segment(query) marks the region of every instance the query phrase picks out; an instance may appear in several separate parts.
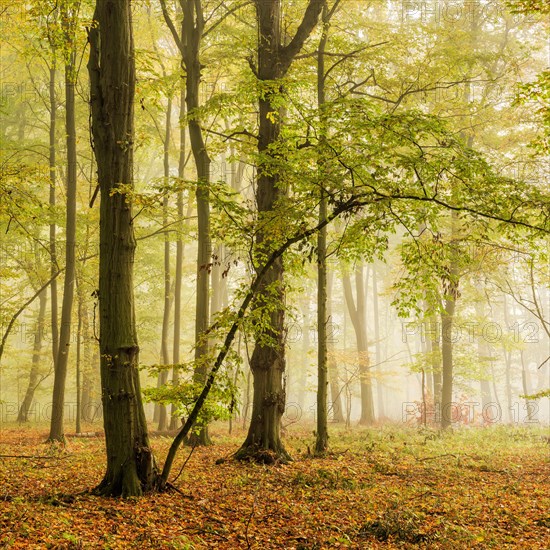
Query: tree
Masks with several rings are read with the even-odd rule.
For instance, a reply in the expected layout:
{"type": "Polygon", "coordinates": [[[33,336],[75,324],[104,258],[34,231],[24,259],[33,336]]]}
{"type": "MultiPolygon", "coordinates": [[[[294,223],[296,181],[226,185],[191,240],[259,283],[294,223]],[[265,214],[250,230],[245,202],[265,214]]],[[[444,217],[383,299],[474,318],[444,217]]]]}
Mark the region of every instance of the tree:
{"type": "MultiPolygon", "coordinates": [[[[186,86],[185,97],[188,116],[189,139],[194,158],[197,175],[197,185],[196,190],[198,237],[197,246],[195,332],[195,382],[205,384],[207,373],[208,342],[206,333],[209,323],[209,297],[211,254],[209,186],[211,160],[207,150],[201,125],[200,108],[201,63],[200,52],[201,43],[205,30],[205,19],[201,0],[179,0],[183,15],[181,33],[177,31],[167,11],[165,1],[161,0],[163,14],[181,54],[186,73],[186,86]]],[[[207,426],[201,426],[200,430],[193,435],[195,442],[202,445],[211,444],[207,426]]]]}
{"type": "Polygon", "coordinates": [[[136,331],[134,306],[133,263],[136,244],[134,234],[131,191],[133,187],[133,161],[135,68],[130,0],[97,0],[93,19],[94,23],[89,32],[90,54],[88,65],[90,80],[90,95],[94,152],[97,163],[97,174],[101,194],[100,219],[99,301],[102,399],[107,457],[107,472],[95,492],[102,495],[138,496],[154,487],[157,473],[155,461],[149,443],[146,420],[143,407],[138,368],[139,350],[136,331]]]}
{"type": "MultiPolygon", "coordinates": [[[[279,0],[255,0],[259,39],[257,53],[257,66],[251,65],[260,86],[258,144],[258,169],[256,201],[261,222],[269,218],[285,194],[285,185],[280,179],[279,171],[275,168],[280,160],[274,150],[280,138],[283,109],[279,98],[282,90],[281,79],[285,76],[302,47],[316,25],[325,0],[309,0],[301,21],[292,39],[285,46],[282,41],[280,4],[279,0]]],[[[285,406],[285,390],[283,384],[283,374],[285,370],[284,316],[284,270],[282,258],[277,258],[261,282],[261,287],[256,299],[255,308],[265,307],[267,301],[274,304],[268,317],[267,327],[259,327],[256,336],[256,342],[250,363],[254,381],[252,414],[247,436],[236,456],[245,459],[251,457],[261,460],[286,460],[290,458],[280,439],[280,422],[285,406]]],[[[256,271],[263,263],[259,258],[266,258],[277,246],[277,240],[260,226],[255,239],[256,271]]]]}
{"type": "Polygon", "coordinates": [[[72,312],[76,271],[76,208],[77,166],[75,103],[76,63],[76,25],[78,20],[79,2],[70,1],[62,4],[61,13],[63,34],[67,50],[65,54],[65,97],[67,156],[66,221],[65,271],[59,343],[57,354],[54,364],[54,383],[49,441],[64,441],[63,425],[65,401],[64,396],[71,336],[72,312]]]}

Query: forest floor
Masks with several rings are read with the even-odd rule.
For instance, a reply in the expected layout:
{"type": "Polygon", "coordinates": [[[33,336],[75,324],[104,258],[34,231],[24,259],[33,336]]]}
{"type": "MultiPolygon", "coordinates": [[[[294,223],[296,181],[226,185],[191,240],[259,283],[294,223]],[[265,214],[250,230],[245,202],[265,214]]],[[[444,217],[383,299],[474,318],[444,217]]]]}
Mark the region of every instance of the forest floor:
{"type": "MultiPolygon", "coordinates": [[[[324,459],[308,456],[314,438],[309,427],[293,427],[284,440],[295,461],[287,465],[268,466],[238,463],[230,458],[245,435],[240,429],[229,436],[225,425],[212,428],[214,446],[195,449],[175,484],[180,490],[128,500],[99,498],[86,492],[100,481],[104,468],[104,438],[69,438],[66,447],[44,445],[47,427],[21,427],[2,424],[0,432],[0,548],[31,548],[241,549],[423,548],[436,549],[505,548],[550,549],[550,478],[548,430],[541,427],[529,429],[503,427],[462,429],[443,434],[431,429],[388,427],[346,429],[332,426],[331,451],[324,459]]],[[[171,439],[157,436],[151,440],[160,461],[164,458],[171,439]]],[[[192,449],[183,448],[173,471],[176,476],[192,449]]]]}

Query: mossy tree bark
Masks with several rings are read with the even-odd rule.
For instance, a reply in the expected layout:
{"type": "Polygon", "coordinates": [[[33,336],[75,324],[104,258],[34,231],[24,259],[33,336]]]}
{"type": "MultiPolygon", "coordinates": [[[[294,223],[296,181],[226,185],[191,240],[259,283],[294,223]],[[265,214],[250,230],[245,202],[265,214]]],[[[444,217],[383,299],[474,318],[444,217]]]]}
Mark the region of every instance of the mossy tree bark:
{"type": "Polygon", "coordinates": [[[90,50],[89,69],[91,88],[92,128],[101,197],[100,220],[99,300],[102,398],[107,457],[107,469],[104,479],[96,489],[97,494],[112,496],[137,496],[154,488],[157,475],[157,470],[149,442],[137,367],[139,350],[136,331],[133,285],[133,266],[136,243],[134,235],[131,195],[126,191],[133,188],[133,161],[135,72],[130,0],[97,0],[94,16],[94,23],[89,34],[90,50]]]}

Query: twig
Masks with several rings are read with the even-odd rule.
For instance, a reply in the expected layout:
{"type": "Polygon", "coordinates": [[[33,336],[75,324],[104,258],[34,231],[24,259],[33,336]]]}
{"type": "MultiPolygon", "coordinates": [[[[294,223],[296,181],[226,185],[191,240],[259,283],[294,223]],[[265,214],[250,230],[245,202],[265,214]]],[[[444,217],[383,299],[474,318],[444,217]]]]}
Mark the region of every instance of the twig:
{"type": "Polygon", "coordinates": [[[259,492],[260,485],[261,485],[260,480],[257,485],[252,506],[252,508],[247,521],[245,531],[245,537],[247,545],[247,547],[249,550],[252,546],[249,539],[248,535],[249,529],[250,524],[255,512],[255,509],[259,492]]]}
{"type": "Polygon", "coordinates": [[[187,458],[183,464],[179,472],[172,482],[172,484],[179,478],[183,471],[186,465],[191,457],[196,446],[196,443],[195,443],[192,448],[187,458]]]}

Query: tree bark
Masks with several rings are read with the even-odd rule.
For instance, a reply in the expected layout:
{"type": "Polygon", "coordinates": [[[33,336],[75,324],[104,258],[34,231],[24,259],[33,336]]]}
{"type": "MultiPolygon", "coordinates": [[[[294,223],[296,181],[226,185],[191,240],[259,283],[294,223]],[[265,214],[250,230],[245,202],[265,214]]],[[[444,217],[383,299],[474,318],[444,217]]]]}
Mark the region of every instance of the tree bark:
{"type": "MultiPolygon", "coordinates": [[[[317,423],[315,453],[320,454],[326,453],[328,445],[328,366],[327,326],[330,320],[327,309],[327,231],[326,224],[319,232],[317,238],[317,338],[318,342],[317,357],[318,366],[317,381],[317,423]]],[[[317,54],[317,98],[320,121],[320,137],[318,167],[320,186],[319,223],[325,223],[327,214],[327,196],[323,186],[325,182],[325,172],[323,158],[326,142],[326,118],[324,113],[326,100],[325,83],[325,50],[328,38],[329,21],[327,19],[327,6],[325,1],[322,14],[323,28],[317,54]]]]}
{"type": "Polygon", "coordinates": [[[24,398],[19,409],[17,421],[21,423],[28,421],[28,416],[34,397],[34,393],[40,382],[39,377],[42,342],[44,330],[44,324],[46,315],[47,295],[46,288],[38,296],[39,302],[39,306],[34,337],[32,361],[28,384],[24,398]]]}
{"type": "Polygon", "coordinates": [[[56,79],[55,48],[53,54],[54,60],[50,70],[49,89],[50,111],[49,138],[49,178],[50,182],[49,193],[49,202],[51,221],[49,227],[49,243],[50,265],[50,273],[52,280],[50,287],[51,317],[52,353],[52,358],[55,365],[57,357],[59,344],[59,334],[57,313],[58,311],[58,300],[57,279],[55,276],[59,270],[57,259],[56,226],[55,218],[56,196],[56,116],[57,104],[55,88],[56,79]]]}
{"type": "Polygon", "coordinates": [[[356,338],[361,396],[361,411],[360,424],[364,424],[368,425],[374,423],[375,420],[373,399],[370,372],[370,362],[366,326],[366,315],[365,292],[362,267],[356,269],[355,275],[356,297],[356,304],[354,301],[350,278],[348,274],[343,275],[344,294],[347,307],[354,329],[356,338]]]}
{"type": "Polygon", "coordinates": [[[66,220],[65,272],[58,353],[54,365],[54,381],[49,441],[64,441],[64,423],[65,389],[71,338],[72,313],[75,281],[76,249],[76,196],[77,174],[76,127],[75,108],[76,56],[74,29],[77,15],[67,8],[62,15],[64,35],[69,49],[68,56],[65,66],[66,130],[67,156],[66,220]]]}
{"type": "Polygon", "coordinates": [[[100,219],[99,295],[102,398],[107,458],[107,472],[95,492],[102,495],[119,496],[138,496],[154,487],[157,475],[157,470],[149,440],[141,393],[138,366],[139,349],[136,332],[133,281],[133,266],[136,243],[134,233],[131,196],[119,188],[122,184],[133,187],[133,162],[135,70],[130,0],[97,0],[94,16],[94,24],[89,32],[90,52],[88,67],[90,76],[93,138],[101,194],[100,219]]]}
{"type": "MultiPolygon", "coordinates": [[[[372,265],[373,288],[372,292],[373,298],[374,335],[375,343],[375,354],[376,368],[378,373],[382,374],[381,356],[380,329],[379,314],[378,277],[375,262],[372,265]]],[[[377,376],[376,381],[378,416],[379,420],[383,420],[385,418],[384,395],[384,390],[381,376],[377,376]]]]}
{"type": "MultiPolygon", "coordinates": [[[[163,317],[161,337],[161,355],[160,360],[163,365],[167,365],[170,363],[168,347],[168,338],[171,304],[172,306],[171,293],[170,254],[170,243],[169,234],[166,229],[164,236],[164,296],[163,317]]],[[[163,143],[163,157],[164,179],[166,185],[169,184],[170,171],[169,156],[171,132],[171,120],[172,98],[170,95],[168,102],[166,113],[165,128],[165,133],[163,143]]],[[[168,428],[167,407],[163,404],[159,404],[158,431],[164,431],[168,428]]],[[[168,215],[169,201],[167,193],[163,200],[163,227],[167,229],[168,223],[168,215]]],[[[164,369],[159,374],[158,382],[161,387],[167,383],[169,374],[168,370],[164,369]]]]}
{"type": "Polygon", "coordinates": [[[329,270],[327,280],[327,319],[329,319],[327,340],[328,356],[328,364],[327,364],[329,376],[332,416],[332,421],[336,423],[341,423],[345,421],[343,410],[342,396],[343,386],[339,372],[338,364],[335,358],[333,350],[335,339],[338,332],[333,320],[332,309],[332,287],[333,275],[329,270]]]}
{"type": "MultiPolygon", "coordinates": [[[[259,308],[268,301],[274,305],[269,317],[269,327],[260,331],[252,356],[250,365],[254,382],[252,415],[247,437],[235,457],[244,459],[251,458],[265,462],[285,461],[290,458],[280,439],[280,423],[285,407],[285,390],[283,382],[283,374],[285,370],[284,316],[284,271],[282,258],[277,258],[262,280],[256,303],[259,308]],[[264,336],[268,336],[273,345],[266,345],[264,336]]],[[[281,17],[279,0],[254,0],[256,11],[259,37],[256,76],[260,82],[273,84],[285,76],[293,61],[317,23],[324,0],[310,0],[295,35],[285,47],[281,40],[281,17]]],[[[277,86],[259,96],[259,116],[258,153],[262,160],[258,166],[256,201],[260,218],[275,210],[278,200],[286,194],[271,163],[274,159],[273,147],[280,137],[282,109],[276,104],[281,88],[277,86]]],[[[268,233],[260,229],[256,235],[255,254],[268,256],[276,246],[268,233]]]]}
{"type": "MultiPolygon", "coordinates": [[[[173,339],[173,365],[179,364],[180,360],[181,324],[181,303],[183,272],[184,249],[185,245],[183,240],[184,226],[183,218],[184,216],[184,201],[183,190],[180,189],[177,194],[177,214],[178,218],[176,248],[174,291],[174,316],[173,339]]],[[[186,130],[185,119],[186,115],[185,94],[185,84],[183,80],[180,89],[180,111],[179,116],[180,138],[180,143],[178,165],[178,177],[182,183],[185,177],[186,153],[186,130]]],[[[177,407],[173,404],[171,408],[171,414],[170,429],[176,429],[179,424],[179,418],[176,412],[177,407]]],[[[172,381],[173,385],[179,384],[179,370],[175,365],[172,374],[172,381]]],[[[188,218],[190,213],[191,203],[189,199],[188,218]]]]}
{"type": "Polygon", "coordinates": [[[452,257],[448,277],[444,279],[444,305],[441,315],[441,328],[442,332],[441,345],[442,369],[441,410],[441,428],[446,429],[452,425],[455,408],[453,401],[453,328],[456,305],[456,301],[458,296],[458,272],[457,259],[452,257]]]}

